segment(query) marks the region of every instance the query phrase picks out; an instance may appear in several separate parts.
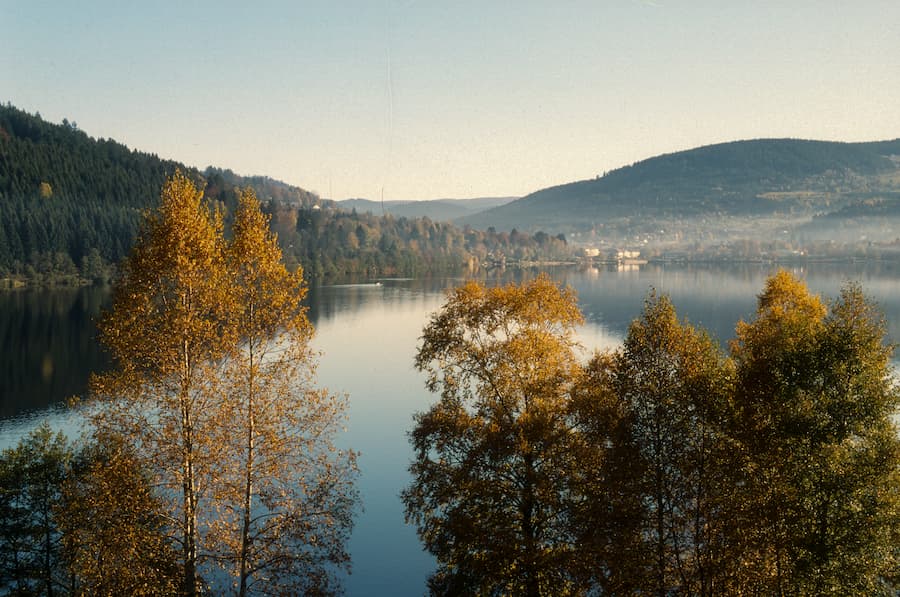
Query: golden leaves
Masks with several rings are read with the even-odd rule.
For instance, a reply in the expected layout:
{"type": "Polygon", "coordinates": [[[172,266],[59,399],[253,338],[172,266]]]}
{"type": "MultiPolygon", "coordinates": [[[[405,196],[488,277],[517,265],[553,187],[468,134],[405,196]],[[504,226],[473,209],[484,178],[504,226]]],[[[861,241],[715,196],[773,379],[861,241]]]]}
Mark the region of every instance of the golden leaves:
{"type": "Polygon", "coordinates": [[[332,440],[344,420],[345,400],[313,387],[315,362],[308,343],[314,332],[301,302],[306,292],[302,272],[288,273],[274,235],[252,192],[242,192],[234,217],[233,240],[225,242],[222,213],[203,204],[202,192],[179,171],[164,186],[158,211],[148,215],[135,248],[123,266],[112,309],[101,322],[101,337],[116,359],[118,370],[93,382],[95,393],[110,398],[93,419],[98,427],[125,434],[148,463],[167,504],[171,537],[183,546],[183,589],[191,594],[198,585],[198,566],[207,556],[224,565],[244,594],[251,579],[272,592],[319,590],[335,580],[335,570],[347,562],[345,547],[356,501],[354,453],[335,451],[332,440]],[[314,534],[315,546],[304,542],[314,534]]]}
{"type": "Polygon", "coordinates": [[[537,586],[565,593],[571,589],[569,547],[561,543],[570,494],[562,480],[577,454],[567,420],[571,388],[580,377],[575,351],[574,329],[582,320],[573,291],[557,287],[546,275],[524,285],[486,288],[472,281],[448,293],[447,302],[425,328],[415,366],[428,374],[427,388],[441,393],[441,398],[429,411],[418,414],[411,437],[418,456],[409,469],[416,479],[403,493],[408,521],[415,522],[426,547],[438,557],[440,567],[429,583],[439,591],[526,593],[537,586]]]}
{"type": "Polygon", "coordinates": [[[679,321],[669,298],[651,292],[619,351],[597,355],[584,366],[575,360],[571,332],[580,319],[574,299],[542,279],[518,287],[486,288],[472,281],[448,293],[446,305],[425,326],[415,365],[427,374],[426,388],[441,397],[429,410],[416,415],[411,437],[416,456],[409,469],[415,480],[402,494],[407,517],[439,564],[428,585],[436,593],[578,594],[585,593],[786,594],[871,594],[885,591],[897,566],[896,542],[900,529],[900,442],[894,422],[900,391],[891,381],[885,320],[852,284],[828,307],[799,280],[782,270],[767,281],[754,321],[739,323],[729,359],[705,331],[679,321]]]}

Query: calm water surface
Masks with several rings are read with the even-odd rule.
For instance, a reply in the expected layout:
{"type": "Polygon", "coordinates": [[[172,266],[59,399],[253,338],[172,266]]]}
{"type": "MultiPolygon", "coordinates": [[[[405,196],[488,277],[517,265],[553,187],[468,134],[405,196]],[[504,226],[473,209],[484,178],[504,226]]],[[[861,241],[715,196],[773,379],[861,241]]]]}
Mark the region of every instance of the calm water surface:
{"type": "MultiPolygon", "coordinates": [[[[346,583],[348,595],[422,595],[425,591],[425,578],[433,566],[433,558],[422,551],[413,528],[405,525],[399,493],[409,480],[407,466],[412,454],[406,438],[413,412],[426,408],[433,398],[423,389],[423,378],[411,367],[418,339],[430,315],[442,305],[445,290],[459,283],[462,279],[386,280],[380,283],[311,287],[308,303],[317,334],[314,344],[322,352],[318,372],[320,384],[350,395],[349,426],[339,443],[360,451],[360,487],[364,503],[350,543],[354,571],[346,583]]],[[[108,292],[95,289],[0,293],[0,448],[13,444],[43,419],[73,436],[78,434],[79,419],[59,404],[69,395],[83,393],[90,371],[107,367],[107,361],[95,342],[94,319],[108,300],[108,292]]],[[[636,272],[601,268],[586,271],[562,270],[551,272],[554,278],[575,288],[588,322],[579,333],[587,349],[615,347],[622,340],[630,321],[639,315],[644,298],[651,287],[670,295],[680,315],[704,327],[723,342],[731,339],[736,321],[752,317],[755,301],[771,268],[763,266],[705,268],[644,266],[636,272]]],[[[847,280],[857,280],[887,314],[891,339],[900,341],[900,268],[891,264],[830,264],[792,270],[806,279],[812,290],[833,298],[847,280]]],[[[521,279],[522,273],[490,276],[489,284],[521,279]]]]}

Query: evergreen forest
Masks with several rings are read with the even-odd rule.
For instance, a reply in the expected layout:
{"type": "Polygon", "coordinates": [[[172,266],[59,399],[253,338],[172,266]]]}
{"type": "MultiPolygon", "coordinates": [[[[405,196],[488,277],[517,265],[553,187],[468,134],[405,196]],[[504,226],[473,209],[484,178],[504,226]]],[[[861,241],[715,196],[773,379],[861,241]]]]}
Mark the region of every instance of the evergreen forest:
{"type": "Polygon", "coordinates": [[[334,203],[305,190],[262,176],[240,176],[227,169],[209,167],[202,171],[124,146],[111,139],[95,139],[66,119],[57,125],[9,105],[0,106],[0,279],[6,285],[29,283],[75,284],[107,281],[133,245],[143,213],[157,206],[159,194],[166,179],[177,171],[185,172],[223,211],[227,222],[232,218],[241,188],[253,189],[265,213],[270,215],[287,263],[292,267],[302,265],[309,277],[349,275],[410,275],[452,271],[511,260],[554,260],[571,258],[564,236],[474,230],[428,219],[361,214],[338,209],[334,203]]]}

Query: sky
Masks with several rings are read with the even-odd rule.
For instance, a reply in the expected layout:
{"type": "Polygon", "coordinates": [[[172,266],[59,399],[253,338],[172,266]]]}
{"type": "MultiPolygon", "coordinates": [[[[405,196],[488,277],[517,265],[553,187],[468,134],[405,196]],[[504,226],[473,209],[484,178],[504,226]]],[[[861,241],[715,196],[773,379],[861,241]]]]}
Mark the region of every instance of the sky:
{"type": "Polygon", "coordinates": [[[0,100],[57,123],[66,118],[93,137],[114,139],[134,148],[201,168],[212,165],[247,175],[267,175],[332,198],[415,199],[521,196],[546,187],[587,178],[659,154],[735,139],[786,137],[848,141],[900,138],[900,3],[896,0],[709,0],[492,1],[488,0],[292,0],[240,2],[218,0],[82,1],[0,0],[0,100]]]}

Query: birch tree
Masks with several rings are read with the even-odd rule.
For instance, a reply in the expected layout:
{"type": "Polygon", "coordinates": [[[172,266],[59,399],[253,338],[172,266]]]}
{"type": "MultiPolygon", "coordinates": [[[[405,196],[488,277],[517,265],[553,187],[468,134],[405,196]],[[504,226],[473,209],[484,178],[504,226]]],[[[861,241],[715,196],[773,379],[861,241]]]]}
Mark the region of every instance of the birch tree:
{"type": "Polygon", "coordinates": [[[570,476],[579,452],[569,419],[571,392],[581,375],[573,329],[583,320],[572,291],[559,288],[543,274],[530,283],[488,289],[472,281],[450,292],[446,303],[425,328],[415,364],[427,376],[426,387],[440,396],[429,410],[416,415],[411,439],[416,455],[410,469],[414,482],[402,493],[408,521],[415,523],[426,548],[437,557],[438,568],[428,581],[433,594],[491,594],[552,595],[574,594],[584,589],[579,583],[578,550],[567,515],[571,503],[570,476]]]}
{"type": "Polygon", "coordinates": [[[712,339],[704,332],[678,320],[674,307],[668,297],[651,292],[646,301],[642,316],[631,324],[623,346],[614,359],[611,384],[627,411],[631,429],[635,478],[630,486],[639,492],[644,509],[643,540],[648,577],[643,585],[659,596],[675,592],[701,596],[727,593],[729,551],[725,537],[726,517],[721,514],[729,496],[729,443],[719,423],[728,412],[730,367],[712,339]]]}
{"type": "Polygon", "coordinates": [[[313,331],[302,302],[306,292],[301,268],[290,274],[281,261],[281,251],[252,191],[242,192],[233,223],[233,239],[227,251],[234,309],[229,318],[239,342],[229,356],[222,375],[226,382],[221,423],[218,427],[217,442],[222,448],[214,491],[215,514],[210,520],[210,543],[217,552],[217,559],[235,580],[238,594],[316,594],[337,592],[339,586],[336,572],[349,566],[346,548],[357,498],[354,484],[357,472],[354,452],[337,450],[333,439],[344,423],[345,398],[314,386],[316,355],[309,344],[313,331]]]}
{"type": "Polygon", "coordinates": [[[105,399],[92,418],[101,433],[124,438],[135,447],[134,455],[150,473],[154,490],[163,501],[169,538],[179,547],[182,578],[179,589],[186,596],[209,590],[222,594],[319,594],[340,591],[339,572],[349,568],[347,544],[357,500],[355,453],[336,449],[334,438],[344,423],[346,399],[315,386],[316,355],[309,344],[313,331],[302,302],[306,292],[301,269],[291,274],[281,261],[281,252],[252,192],[242,193],[234,218],[232,241],[225,241],[220,213],[203,204],[201,191],[186,177],[178,173],[164,186],[160,210],[149,215],[115,292],[113,308],[101,323],[101,338],[116,358],[117,370],[94,380],[93,394],[105,399]]]}
{"type": "Polygon", "coordinates": [[[201,561],[200,515],[212,472],[205,464],[216,458],[216,430],[221,423],[221,364],[236,342],[226,317],[233,310],[224,253],[221,215],[204,204],[201,191],[183,173],[176,173],[163,187],[159,210],[148,214],[132,252],[122,265],[122,274],[114,292],[112,310],[105,315],[99,325],[101,342],[108,348],[117,366],[114,372],[94,379],[91,394],[104,400],[103,407],[95,410],[93,422],[100,429],[129,440],[153,477],[154,485],[165,503],[172,539],[179,547],[183,572],[181,591],[186,595],[196,595],[201,586],[198,571],[201,561]]]}
{"type": "Polygon", "coordinates": [[[887,323],[857,285],[846,285],[838,299],[827,305],[798,279],[783,269],[767,280],[753,321],[739,323],[732,353],[737,364],[736,415],[732,432],[748,455],[742,483],[743,504],[739,535],[745,546],[743,575],[746,584],[770,594],[824,595],[895,594],[885,578],[896,576],[900,445],[894,420],[900,397],[889,366],[892,347],[885,340],[887,323]]]}
{"type": "Polygon", "coordinates": [[[645,589],[650,561],[643,536],[645,517],[643,486],[646,470],[645,461],[638,456],[639,450],[632,429],[632,414],[627,403],[619,398],[614,383],[616,375],[616,353],[601,352],[594,355],[586,366],[584,375],[575,388],[573,407],[575,429],[581,438],[570,470],[573,507],[568,516],[578,547],[579,571],[586,586],[593,588],[589,594],[612,595],[630,595],[645,589]]]}

